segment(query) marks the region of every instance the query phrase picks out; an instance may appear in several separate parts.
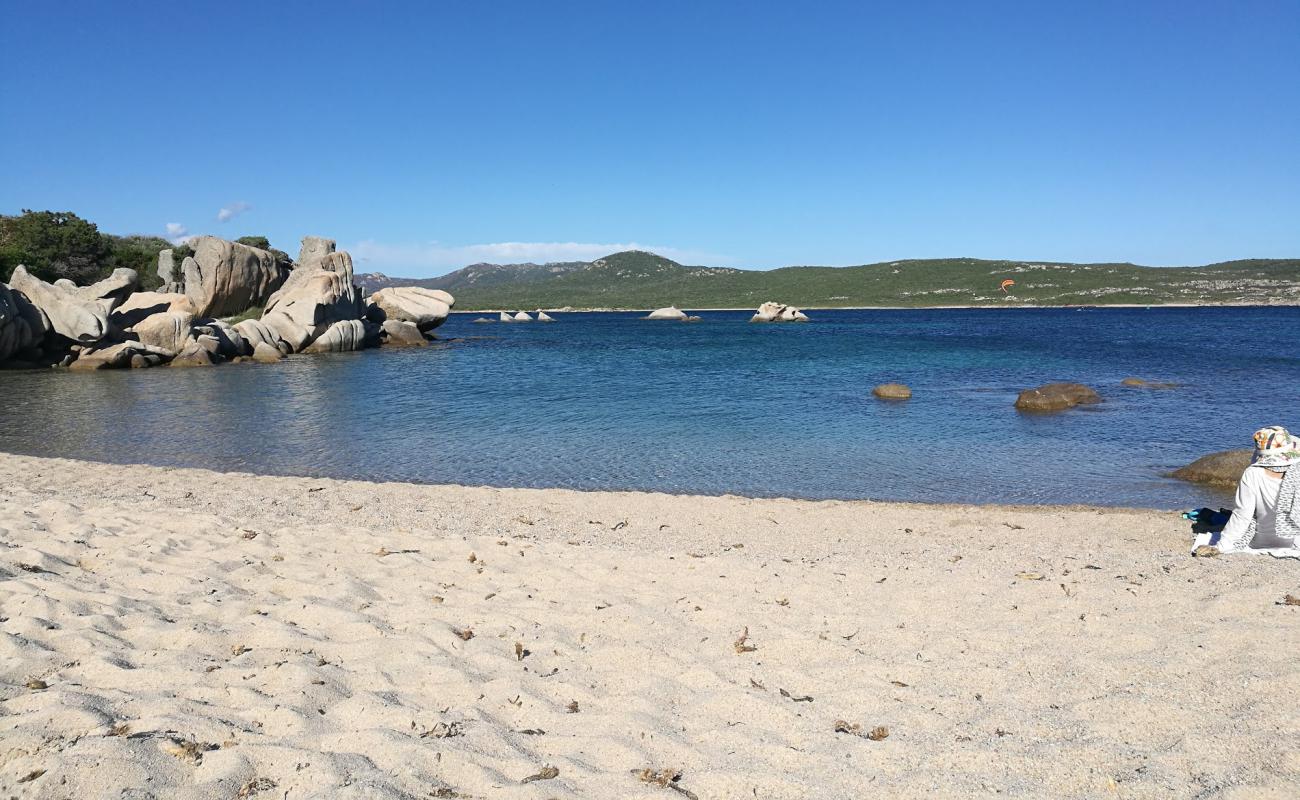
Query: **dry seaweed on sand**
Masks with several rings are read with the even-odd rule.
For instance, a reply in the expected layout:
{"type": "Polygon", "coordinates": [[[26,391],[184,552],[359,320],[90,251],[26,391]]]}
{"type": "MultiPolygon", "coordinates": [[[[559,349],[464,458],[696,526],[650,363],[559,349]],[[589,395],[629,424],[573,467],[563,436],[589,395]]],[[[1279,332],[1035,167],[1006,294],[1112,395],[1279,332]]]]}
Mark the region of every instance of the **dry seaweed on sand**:
{"type": "Polygon", "coordinates": [[[38,679],[30,679],[24,684],[26,689],[36,691],[43,690],[48,688],[48,684],[44,680],[38,679]]]}
{"type": "Polygon", "coordinates": [[[740,635],[733,644],[736,653],[740,654],[742,653],[753,652],[757,650],[757,646],[750,642],[749,638],[748,627],[744,627],[740,635]]]}
{"type": "Polygon", "coordinates": [[[236,796],[240,800],[251,797],[257,793],[267,791],[276,788],[277,784],[273,779],[259,777],[250,780],[241,786],[236,796]]]}
{"type": "Polygon", "coordinates": [[[421,738],[429,738],[442,739],[458,737],[464,734],[463,725],[459,722],[439,722],[431,728],[423,732],[418,736],[421,738]]]}
{"type": "Polygon", "coordinates": [[[671,789],[692,800],[698,800],[697,795],[679,784],[682,776],[682,771],[677,769],[660,769],[645,768],[638,770],[631,771],[641,782],[652,785],[671,789]]]}
{"type": "Polygon", "coordinates": [[[537,781],[554,779],[560,774],[558,768],[548,765],[542,768],[539,772],[521,779],[520,783],[525,784],[537,781]]]}
{"type": "Polygon", "coordinates": [[[779,692],[781,696],[791,700],[793,702],[813,702],[814,698],[810,695],[796,695],[783,688],[779,688],[779,692]]]}
{"type": "Polygon", "coordinates": [[[1300,597],[1290,594],[1286,594],[1283,599],[1277,605],[1292,606],[1300,606],[1300,597]]]}
{"type": "Polygon", "coordinates": [[[184,740],[168,739],[163,745],[163,750],[170,755],[181,760],[189,761],[197,764],[202,761],[203,753],[218,749],[218,745],[194,740],[184,740]]]}
{"type": "Polygon", "coordinates": [[[579,704],[577,700],[571,700],[566,706],[566,713],[579,713],[580,709],[579,704]]]}
{"type": "Polygon", "coordinates": [[[472,629],[468,628],[453,628],[453,632],[456,636],[465,641],[472,639],[475,635],[472,629]]]}
{"type": "Polygon", "coordinates": [[[877,726],[868,731],[863,731],[861,724],[857,723],[851,723],[842,719],[838,719],[833,724],[833,730],[837,733],[843,733],[874,741],[879,741],[889,737],[889,731],[887,727],[883,726],[877,726]]]}

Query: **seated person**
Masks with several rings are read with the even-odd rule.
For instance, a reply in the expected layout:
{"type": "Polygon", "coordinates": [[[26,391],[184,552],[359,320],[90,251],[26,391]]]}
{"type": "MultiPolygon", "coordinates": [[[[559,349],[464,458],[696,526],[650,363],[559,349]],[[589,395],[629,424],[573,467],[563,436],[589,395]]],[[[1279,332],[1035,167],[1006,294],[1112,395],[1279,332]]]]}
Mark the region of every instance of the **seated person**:
{"type": "Polygon", "coordinates": [[[1239,480],[1234,509],[1219,539],[1218,548],[1220,552],[1269,552],[1275,555],[1300,557],[1300,502],[1296,502],[1300,487],[1300,441],[1279,425],[1259,430],[1254,434],[1255,450],[1254,458],[1239,480]]]}

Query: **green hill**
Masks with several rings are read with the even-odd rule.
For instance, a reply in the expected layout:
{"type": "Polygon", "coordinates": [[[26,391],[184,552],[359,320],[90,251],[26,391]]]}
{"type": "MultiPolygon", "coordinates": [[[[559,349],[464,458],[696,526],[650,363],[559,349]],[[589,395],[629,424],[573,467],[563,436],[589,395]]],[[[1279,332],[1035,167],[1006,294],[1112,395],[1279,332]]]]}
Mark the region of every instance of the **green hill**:
{"type": "Polygon", "coordinates": [[[1085,264],[967,259],[908,260],[849,267],[799,266],[763,271],[685,266],[651,253],[630,250],[594,261],[544,265],[473,265],[433,280],[391,279],[381,275],[362,275],[357,278],[370,291],[386,285],[416,285],[446,289],[457,298],[457,310],[557,308],[655,308],[670,305],[688,309],[713,308],[755,308],[768,299],[805,308],[868,306],[962,306],[1159,304],[1300,304],[1300,259],[1265,259],[1234,261],[1196,267],[1151,268],[1127,263],[1085,264]],[[1016,281],[1006,294],[999,290],[1003,279],[1016,281]]]}

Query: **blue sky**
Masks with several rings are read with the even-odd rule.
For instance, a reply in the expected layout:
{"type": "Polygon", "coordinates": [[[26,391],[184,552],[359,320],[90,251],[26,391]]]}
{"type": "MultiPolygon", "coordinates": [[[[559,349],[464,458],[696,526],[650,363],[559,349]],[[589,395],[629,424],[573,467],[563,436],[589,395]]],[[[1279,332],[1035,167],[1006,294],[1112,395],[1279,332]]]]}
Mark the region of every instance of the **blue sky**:
{"type": "Polygon", "coordinates": [[[1177,264],[1300,255],[1300,2],[893,2],[889,3],[515,2],[60,2],[0,1],[0,214],[27,208],[76,211],[113,233],[264,235],[293,254],[303,234],[329,235],[362,259],[361,269],[430,276],[476,261],[587,259],[634,244],[691,263],[762,268],[951,256],[1177,264]]]}

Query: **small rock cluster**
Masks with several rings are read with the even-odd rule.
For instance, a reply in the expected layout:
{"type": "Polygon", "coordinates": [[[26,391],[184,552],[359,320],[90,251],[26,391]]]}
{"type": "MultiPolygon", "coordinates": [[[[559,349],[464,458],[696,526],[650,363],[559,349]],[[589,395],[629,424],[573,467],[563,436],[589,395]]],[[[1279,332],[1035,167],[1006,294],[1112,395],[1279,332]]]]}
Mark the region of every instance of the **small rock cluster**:
{"type": "Polygon", "coordinates": [[[750,322],[756,323],[777,322],[808,322],[809,318],[800,310],[792,306],[771,302],[764,302],[751,318],[750,322]]]}
{"type": "Polygon", "coordinates": [[[201,237],[193,242],[194,255],[184,259],[178,272],[171,249],[160,252],[157,272],[164,283],[159,292],[139,292],[136,271],[121,268],[103,281],[81,288],[65,280],[47,284],[18,265],[8,285],[0,284],[0,364],[10,367],[64,366],[74,370],[160,366],[204,366],[225,361],[276,361],[289,353],[347,351],[383,344],[425,345],[427,333],[444,322],[455,300],[446,292],[415,287],[385,288],[366,299],[354,283],[351,255],[337,251],[333,239],[304,237],[297,265],[286,263],[267,251],[214,237],[201,237]],[[261,317],[230,323],[219,318],[263,306],[261,317]]]}

